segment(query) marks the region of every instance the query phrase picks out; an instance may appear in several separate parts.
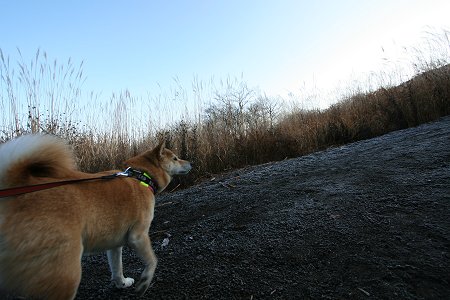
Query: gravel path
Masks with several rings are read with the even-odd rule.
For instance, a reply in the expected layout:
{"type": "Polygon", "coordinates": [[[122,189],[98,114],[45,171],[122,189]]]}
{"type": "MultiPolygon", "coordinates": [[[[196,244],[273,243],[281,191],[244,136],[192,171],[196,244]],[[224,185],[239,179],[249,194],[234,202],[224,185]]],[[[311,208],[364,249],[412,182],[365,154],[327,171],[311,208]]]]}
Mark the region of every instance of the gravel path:
{"type": "MultiPolygon", "coordinates": [[[[449,299],[450,288],[450,116],[436,122],[298,158],[238,170],[182,191],[162,195],[158,198],[154,221],[150,233],[159,262],[154,282],[143,298],[154,299],[426,299],[449,299]]],[[[106,254],[83,257],[83,277],[77,299],[132,299],[136,297],[133,289],[117,290],[110,285],[106,254]]],[[[132,251],[125,249],[124,262],[126,276],[138,278],[143,266],[132,251]]]]}

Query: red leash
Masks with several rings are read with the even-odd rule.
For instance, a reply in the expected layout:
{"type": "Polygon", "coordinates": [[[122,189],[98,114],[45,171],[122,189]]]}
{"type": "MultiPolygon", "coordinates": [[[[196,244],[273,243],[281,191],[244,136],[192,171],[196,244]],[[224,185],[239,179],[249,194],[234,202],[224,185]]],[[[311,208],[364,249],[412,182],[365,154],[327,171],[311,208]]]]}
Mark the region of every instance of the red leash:
{"type": "Polygon", "coordinates": [[[143,185],[147,187],[155,194],[158,188],[157,182],[146,173],[138,170],[133,169],[129,167],[125,171],[99,177],[78,179],[62,181],[41,184],[26,186],[9,188],[0,190],[0,198],[15,196],[27,193],[48,189],[64,185],[86,181],[99,180],[104,180],[113,179],[119,177],[131,177],[136,179],[140,181],[143,185]]]}
{"type": "Polygon", "coordinates": [[[79,182],[103,179],[112,179],[121,176],[125,176],[121,172],[116,174],[108,175],[99,177],[70,180],[40,184],[28,186],[17,187],[0,190],[0,198],[15,196],[27,193],[48,189],[60,186],[79,182]]]}

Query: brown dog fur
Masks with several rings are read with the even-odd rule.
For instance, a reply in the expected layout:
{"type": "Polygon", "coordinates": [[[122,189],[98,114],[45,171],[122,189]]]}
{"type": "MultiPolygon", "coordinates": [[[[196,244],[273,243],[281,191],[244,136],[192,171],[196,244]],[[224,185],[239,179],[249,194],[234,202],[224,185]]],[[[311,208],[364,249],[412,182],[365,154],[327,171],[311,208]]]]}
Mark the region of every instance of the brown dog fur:
{"type": "MultiPolygon", "coordinates": [[[[12,197],[0,199],[0,289],[27,297],[51,299],[74,299],[81,277],[81,256],[85,253],[108,250],[108,259],[112,273],[112,279],[117,287],[129,287],[135,280],[123,277],[121,251],[124,244],[130,245],[144,262],[145,268],[136,287],[137,292],[142,295],[147,289],[152,279],[158,261],[151,247],[148,231],[153,218],[154,204],[154,196],[151,190],[132,178],[118,178],[109,180],[102,180],[78,183],[12,197]]],[[[46,135],[32,135],[19,138],[0,146],[0,189],[11,187],[74,179],[96,177],[117,172],[111,171],[94,174],[88,174],[76,170],[72,153],[65,143],[54,137],[46,135]]],[[[189,162],[179,159],[161,143],[154,149],[132,158],[125,162],[128,166],[148,173],[155,179],[161,191],[168,185],[173,174],[186,174],[191,168],[189,162]]]]}

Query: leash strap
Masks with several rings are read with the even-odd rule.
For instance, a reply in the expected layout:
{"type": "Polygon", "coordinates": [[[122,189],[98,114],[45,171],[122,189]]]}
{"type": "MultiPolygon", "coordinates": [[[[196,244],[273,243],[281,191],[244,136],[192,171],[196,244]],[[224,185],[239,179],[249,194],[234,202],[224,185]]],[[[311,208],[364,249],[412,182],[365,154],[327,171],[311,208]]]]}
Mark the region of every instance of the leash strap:
{"type": "Polygon", "coordinates": [[[52,188],[64,185],[87,181],[98,180],[107,180],[116,178],[121,177],[131,177],[135,178],[141,182],[144,186],[149,187],[154,194],[157,190],[157,185],[155,181],[147,174],[143,172],[129,168],[127,168],[124,172],[114,173],[116,174],[107,175],[99,177],[78,179],[62,181],[41,184],[26,186],[9,188],[0,190],[0,198],[20,195],[33,192],[52,188]]]}
{"type": "Polygon", "coordinates": [[[27,186],[17,187],[0,190],[0,198],[15,196],[19,195],[33,192],[52,188],[64,185],[81,182],[94,180],[105,179],[112,179],[116,177],[114,173],[113,175],[101,176],[103,177],[90,178],[71,180],[47,183],[27,186]]]}

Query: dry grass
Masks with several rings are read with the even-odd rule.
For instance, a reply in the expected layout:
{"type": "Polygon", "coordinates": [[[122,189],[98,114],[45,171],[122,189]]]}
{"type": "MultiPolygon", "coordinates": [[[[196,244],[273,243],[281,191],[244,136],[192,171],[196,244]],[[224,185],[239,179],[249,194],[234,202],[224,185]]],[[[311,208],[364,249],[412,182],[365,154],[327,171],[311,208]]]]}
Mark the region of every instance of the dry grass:
{"type": "Polygon", "coordinates": [[[19,49],[18,52],[20,59],[17,63],[17,68],[12,67],[9,60],[0,49],[0,104],[2,109],[1,120],[1,139],[8,139],[26,132],[33,133],[43,131],[63,135],[71,134],[79,130],[78,125],[73,119],[75,111],[73,104],[79,99],[81,92],[81,86],[84,80],[82,69],[83,62],[77,68],[70,59],[64,64],[60,64],[55,60],[50,63],[45,52],[37,51],[35,56],[28,65],[25,62],[19,49]]]}
{"type": "MultiPolygon", "coordinates": [[[[165,139],[168,146],[177,150],[181,156],[193,161],[196,167],[183,184],[191,184],[201,178],[235,168],[302,155],[329,147],[378,136],[391,131],[414,126],[450,114],[450,76],[448,32],[428,44],[437,55],[426,57],[417,49],[417,61],[413,63],[416,73],[414,78],[397,86],[384,87],[372,92],[357,88],[339,102],[324,110],[304,110],[297,107],[288,108],[248,87],[243,81],[227,81],[217,88],[210,85],[210,90],[205,92],[205,85],[195,79],[193,85],[195,102],[199,107],[193,117],[183,116],[181,120],[161,128],[154,125],[162,123],[160,117],[171,108],[154,104],[166,101],[159,96],[143,101],[133,98],[128,91],[113,95],[107,108],[101,107],[104,115],[113,117],[110,125],[99,119],[98,108],[89,116],[90,107],[76,105],[82,98],[80,87],[83,81],[82,65],[75,67],[70,59],[65,65],[59,65],[57,61],[49,62],[46,54],[38,51],[35,57],[28,66],[22,61],[18,63],[18,75],[1,52],[0,81],[1,128],[0,140],[6,140],[25,133],[42,131],[62,136],[73,144],[81,169],[92,172],[112,168],[121,168],[121,162],[127,158],[153,146],[161,139],[165,139]],[[136,120],[135,110],[145,110],[152,118],[142,116],[136,120]],[[147,102],[153,102],[147,107],[136,107],[147,102]]],[[[182,87],[178,87],[174,95],[188,97],[182,87]]],[[[91,102],[98,99],[91,93],[91,102]]]]}

